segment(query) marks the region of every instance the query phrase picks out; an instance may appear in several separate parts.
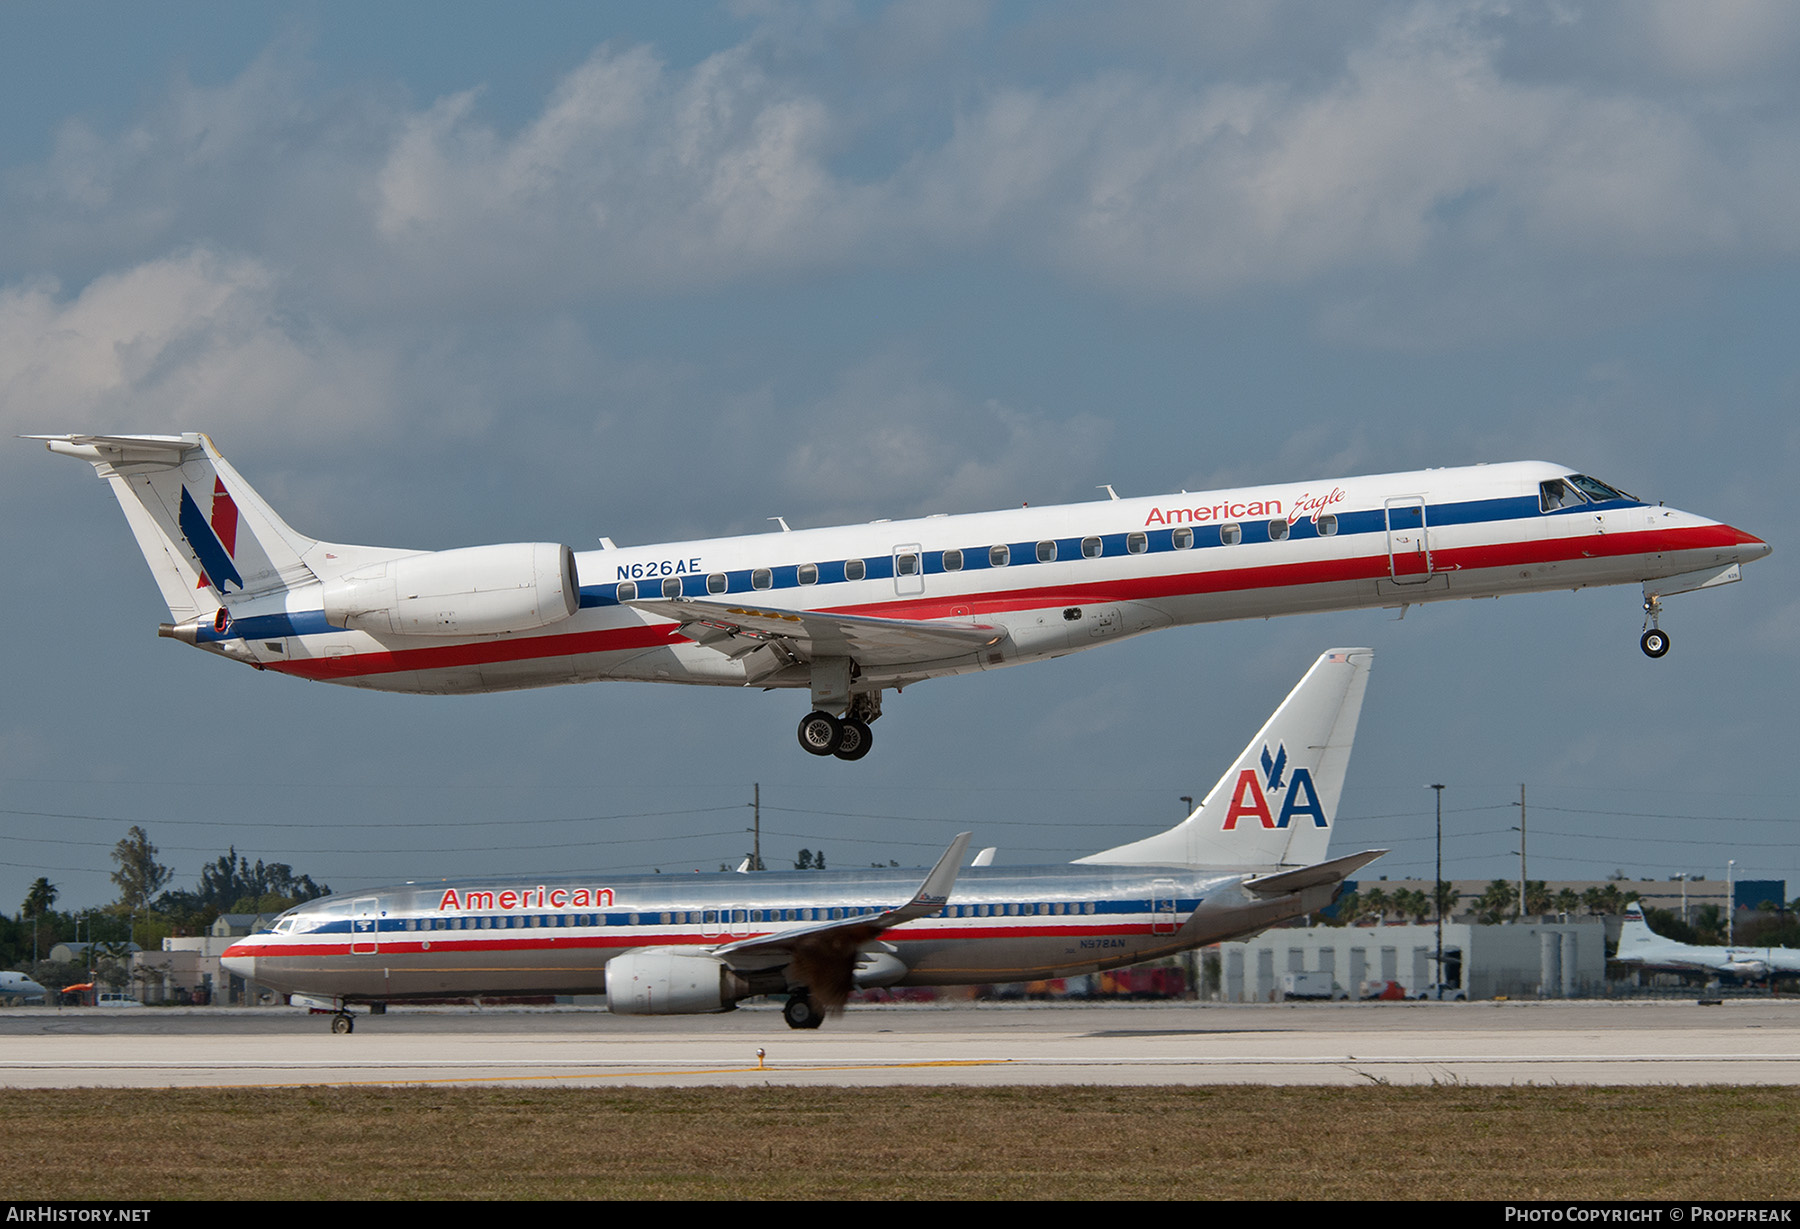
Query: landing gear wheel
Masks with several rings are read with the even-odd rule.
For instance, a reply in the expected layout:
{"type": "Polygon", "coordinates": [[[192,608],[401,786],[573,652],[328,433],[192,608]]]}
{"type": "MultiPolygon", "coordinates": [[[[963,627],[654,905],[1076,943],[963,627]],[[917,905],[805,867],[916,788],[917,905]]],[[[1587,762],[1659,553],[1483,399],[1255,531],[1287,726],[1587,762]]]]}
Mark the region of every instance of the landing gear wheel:
{"type": "Polygon", "coordinates": [[[832,755],[843,739],[842,724],[836,717],[821,711],[814,711],[802,719],[797,732],[800,744],[805,751],[817,756],[832,755]]]}
{"type": "Polygon", "coordinates": [[[332,1033],[340,1035],[350,1034],[354,1029],[354,1018],[346,1013],[340,1013],[333,1017],[331,1025],[332,1033]]]}
{"type": "Polygon", "coordinates": [[[1654,628],[1645,631],[1640,641],[1640,645],[1645,655],[1653,659],[1657,659],[1666,655],[1670,647],[1670,638],[1667,633],[1659,629],[1654,628]]]}
{"type": "Polygon", "coordinates": [[[790,996],[783,1010],[784,1019],[791,1029],[818,1029],[823,1021],[823,1014],[808,993],[803,991],[790,996]]]}
{"type": "Polygon", "coordinates": [[[848,761],[854,761],[863,758],[872,747],[872,732],[866,723],[858,719],[850,718],[841,722],[841,735],[839,743],[832,753],[838,758],[848,761]]]}

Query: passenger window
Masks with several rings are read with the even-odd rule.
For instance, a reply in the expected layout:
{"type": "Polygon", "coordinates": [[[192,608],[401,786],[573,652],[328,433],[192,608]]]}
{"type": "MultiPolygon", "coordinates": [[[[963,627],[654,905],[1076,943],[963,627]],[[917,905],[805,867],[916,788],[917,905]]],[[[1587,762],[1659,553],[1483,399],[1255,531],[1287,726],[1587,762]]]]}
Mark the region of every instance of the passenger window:
{"type": "Polygon", "coordinates": [[[956,572],[963,569],[963,553],[959,548],[943,551],[942,565],[944,572],[956,572]]]}
{"type": "Polygon", "coordinates": [[[1227,523],[1220,526],[1220,539],[1222,545],[1231,546],[1239,544],[1242,539],[1241,526],[1235,523],[1227,523]]]}
{"type": "Polygon", "coordinates": [[[1320,536],[1334,536],[1338,529],[1337,515],[1327,513],[1319,516],[1316,523],[1317,531],[1320,536]]]}
{"type": "Polygon", "coordinates": [[[1284,519],[1270,520],[1269,527],[1269,535],[1272,542],[1285,540],[1289,534],[1289,523],[1284,519]]]}
{"type": "Polygon", "coordinates": [[[1129,553],[1134,554],[1146,553],[1148,545],[1147,534],[1141,531],[1129,533],[1127,539],[1127,548],[1129,553]]]}
{"type": "Polygon", "coordinates": [[[919,570],[919,558],[916,554],[906,553],[896,557],[896,571],[899,576],[910,576],[917,575],[919,570]]]}
{"type": "Polygon", "coordinates": [[[845,577],[847,581],[859,581],[864,579],[866,575],[866,565],[863,559],[850,559],[845,562],[845,577]]]}
{"type": "Polygon", "coordinates": [[[760,568],[752,570],[752,588],[759,590],[766,590],[772,587],[772,573],[770,569],[760,568]]]}
{"type": "Polygon", "coordinates": [[[616,592],[616,600],[621,603],[627,602],[637,599],[637,587],[634,582],[626,581],[618,584],[616,592]]]}
{"type": "Polygon", "coordinates": [[[1177,550],[1186,550],[1192,547],[1194,539],[1193,529],[1184,527],[1172,531],[1172,547],[1177,550]]]}
{"type": "Polygon", "coordinates": [[[1010,548],[1006,545],[1002,544],[990,547],[989,558],[991,567],[1003,567],[1008,565],[1010,560],[1010,548]]]}
{"type": "Polygon", "coordinates": [[[800,585],[811,585],[816,583],[818,579],[818,571],[816,565],[809,563],[799,565],[797,572],[797,580],[800,585]]]}
{"type": "Polygon", "coordinates": [[[728,579],[724,574],[714,573],[707,576],[707,590],[709,594],[716,595],[725,593],[728,587],[728,579]]]}
{"type": "Polygon", "coordinates": [[[678,578],[671,577],[664,580],[662,584],[662,594],[665,599],[671,599],[680,597],[682,592],[682,581],[678,578]]]}
{"type": "Polygon", "coordinates": [[[1057,557],[1057,544],[1054,540],[1039,541],[1036,546],[1036,561],[1045,563],[1055,561],[1057,557]]]}
{"type": "Polygon", "coordinates": [[[1103,545],[1101,539],[1097,537],[1087,537],[1081,540],[1081,550],[1083,557],[1091,559],[1101,557],[1103,553],[1103,545]]]}

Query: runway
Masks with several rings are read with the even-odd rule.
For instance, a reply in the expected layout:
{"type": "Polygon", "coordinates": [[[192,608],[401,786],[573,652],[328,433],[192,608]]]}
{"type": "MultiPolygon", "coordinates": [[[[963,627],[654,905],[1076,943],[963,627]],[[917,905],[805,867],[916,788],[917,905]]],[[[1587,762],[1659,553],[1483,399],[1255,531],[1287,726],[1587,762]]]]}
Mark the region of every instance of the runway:
{"type": "Polygon", "coordinates": [[[590,1009],[396,1009],[380,1017],[362,1016],[351,1036],[331,1035],[325,1018],[289,1009],[16,1009],[0,1012],[0,1084],[9,1087],[255,1087],[333,1084],[749,1085],[1086,1085],[1629,1084],[1800,1084],[1800,1000],[1743,999],[1706,1007],[1689,1000],[1649,1002],[1214,1005],[1206,1004],[859,1006],[815,1033],[789,1030],[774,1007],[751,1007],[721,1016],[625,1018],[590,1009]]]}

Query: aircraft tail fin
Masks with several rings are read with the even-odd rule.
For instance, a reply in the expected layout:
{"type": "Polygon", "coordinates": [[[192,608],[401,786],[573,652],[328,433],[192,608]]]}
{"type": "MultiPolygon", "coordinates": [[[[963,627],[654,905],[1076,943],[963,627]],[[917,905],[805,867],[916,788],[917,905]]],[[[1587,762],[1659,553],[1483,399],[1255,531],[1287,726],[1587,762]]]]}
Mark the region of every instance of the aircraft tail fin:
{"type": "Polygon", "coordinates": [[[1175,865],[1227,869],[1264,870],[1311,866],[1325,859],[1373,657],[1371,648],[1336,648],[1323,653],[1184,823],[1158,835],[1075,860],[1082,864],[1175,865]]]}
{"type": "Polygon", "coordinates": [[[176,623],[211,615],[236,597],[268,594],[316,580],[304,557],[317,542],[293,531],[220,454],[205,434],[188,433],[180,435],[41,435],[25,437],[44,441],[51,452],[89,462],[114,492],[176,623]]]}
{"type": "Polygon", "coordinates": [[[1620,932],[1615,959],[1628,961],[1642,958],[1664,945],[1666,941],[1649,928],[1641,904],[1635,901],[1627,906],[1620,932]]]}

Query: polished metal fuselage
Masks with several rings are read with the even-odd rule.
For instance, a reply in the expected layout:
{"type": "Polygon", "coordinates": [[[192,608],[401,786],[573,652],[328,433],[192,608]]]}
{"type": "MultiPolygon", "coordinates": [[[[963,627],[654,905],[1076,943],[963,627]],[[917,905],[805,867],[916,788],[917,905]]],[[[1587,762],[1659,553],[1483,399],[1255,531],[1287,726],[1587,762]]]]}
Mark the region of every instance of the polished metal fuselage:
{"type": "MultiPolygon", "coordinates": [[[[354,1001],[603,993],[607,961],[626,952],[657,947],[707,952],[739,940],[896,907],[917,888],[917,872],[871,870],[633,876],[567,875],[518,880],[478,879],[409,884],[312,901],[285,914],[275,929],[240,941],[227,950],[224,963],[235,973],[280,991],[354,1001]]],[[[1263,900],[1241,887],[1245,874],[1174,867],[1054,866],[1021,869],[969,868],[960,873],[949,903],[934,914],[888,930],[860,948],[859,986],[977,984],[1071,976],[1126,965],[1257,931],[1328,903],[1329,889],[1263,900]]]]}

